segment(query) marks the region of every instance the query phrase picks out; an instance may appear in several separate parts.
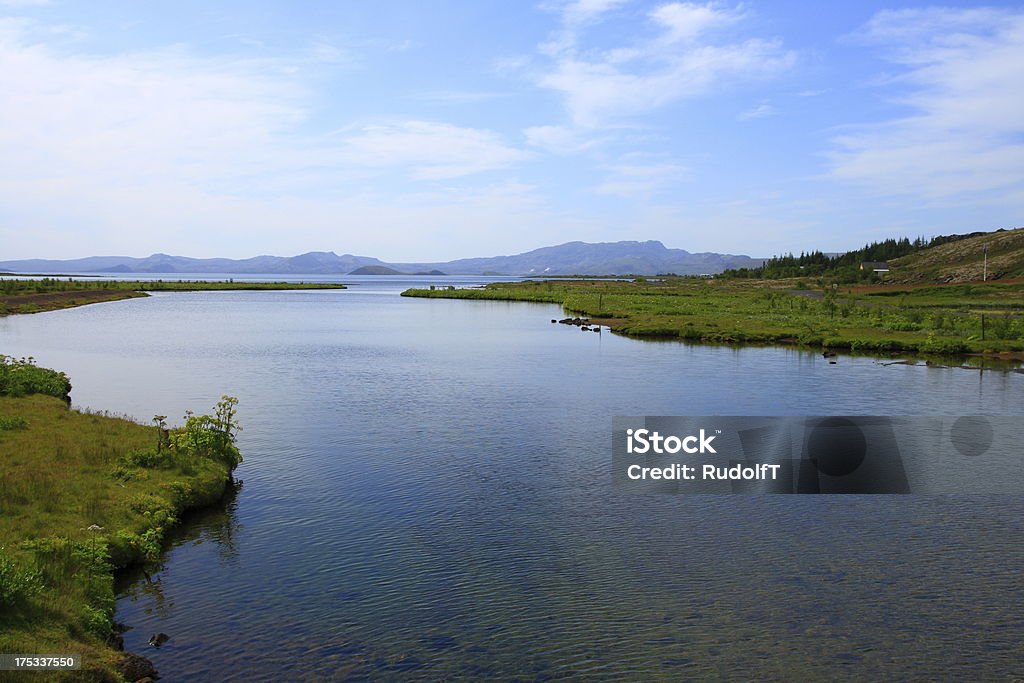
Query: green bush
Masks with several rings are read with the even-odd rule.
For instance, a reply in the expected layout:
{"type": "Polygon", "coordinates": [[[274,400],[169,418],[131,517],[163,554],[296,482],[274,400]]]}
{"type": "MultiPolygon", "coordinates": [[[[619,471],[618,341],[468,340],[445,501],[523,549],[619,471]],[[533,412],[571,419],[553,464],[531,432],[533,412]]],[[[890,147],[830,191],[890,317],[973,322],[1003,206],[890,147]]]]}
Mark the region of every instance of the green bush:
{"type": "Polygon", "coordinates": [[[999,340],[1013,340],[1018,338],[1018,333],[1014,323],[1014,319],[1008,314],[1000,316],[993,316],[989,318],[991,331],[999,340]]]}
{"type": "Polygon", "coordinates": [[[920,352],[943,354],[955,354],[964,353],[970,350],[968,345],[961,341],[948,339],[930,339],[919,345],[920,352]]]}
{"type": "Polygon", "coordinates": [[[86,605],[83,610],[82,619],[84,629],[99,638],[106,638],[111,632],[113,625],[112,615],[104,609],[86,605]]]}
{"type": "Polygon", "coordinates": [[[18,359],[0,354],[0,395],[19,396],[39,393],[53,396],[69,401],[69,395],[72,387],[67,376],[62,372],[36,366],[32,357],[18,359]]]}
{"type": "Polygon", "coordinates": [[[891,331],[918,331],[921,329],[921,325],[917,323],[908,321],[898,321],[889,323],[884,327],[891,331]]]}
{"type": "Polygon", "coordinates": [[[173,465],[173,461],[169,453],[159,452],[148,450],[138,450],[136,451],[131,451],[120,459],[120,465],[126,468],[140,467],[149,468],[166,468],[173,465]]]}
{"type": "Polygon", "coordinates": [[[0,547],[0,606],[7,608],[13,608],[22,605],[44,589],[41,572],[35,568],[24,568],[19,566],[5,554],[2,547],[0,547]]]}
{"type": "Polygon", "coordinates": [[[184,427],[176,430],[171,434],[171,444],[177,453],[186,457],[202,457],[211,459],[224,463],[233,471],[242,461],[242,457],[235,444],[237,433],[242,429],[236,418],[237,398],[225,395],[215,408],[214,415],[195,415],[190,412],[186,413],[184,427]]]}
{"type": "Polygon", "coordinates": [[[22,430],[28,428],[28,423],[23,417],[17,416],[0,416],[0,431],[7,431],[22,430]]]}

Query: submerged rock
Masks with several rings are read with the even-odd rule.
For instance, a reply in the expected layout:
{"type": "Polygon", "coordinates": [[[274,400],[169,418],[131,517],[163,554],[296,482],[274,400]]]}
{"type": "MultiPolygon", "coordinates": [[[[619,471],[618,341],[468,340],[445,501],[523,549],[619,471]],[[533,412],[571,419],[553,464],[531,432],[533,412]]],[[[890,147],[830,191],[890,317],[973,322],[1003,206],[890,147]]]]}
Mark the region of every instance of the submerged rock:
{"type": "Polygon", "coordinates": [[[168,641],[171,638],[166,634],[161,632],[151,636],[148,642],[150,646],[159,647],[168,641]]]}
{"type": "Polygon", "coordinates": [[[126,655],[117,663],[115,667],[125,680],[133,682],[148,678],[152,680],[160,677],[152,662],[144,657],[131,653],[126,653],[126,655]]]}

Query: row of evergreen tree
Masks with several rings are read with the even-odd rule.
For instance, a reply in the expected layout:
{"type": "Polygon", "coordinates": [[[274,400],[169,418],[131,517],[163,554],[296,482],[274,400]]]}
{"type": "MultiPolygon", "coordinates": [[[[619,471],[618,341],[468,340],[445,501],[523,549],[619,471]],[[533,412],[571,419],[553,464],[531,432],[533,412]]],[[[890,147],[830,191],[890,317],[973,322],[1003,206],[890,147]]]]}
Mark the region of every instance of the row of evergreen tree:
{"type": "Polygon", "coordinates": [[[766,279],[808,276],[831,276],[838,280],[847,281],[872,278],[873,274],[869,269],[861,270],[860,265],[865,262],[884,262],[964,237],[955,235],[935,237],[929,240],[922,237],[911,240],[907,238],[885,240],[868,244],[860,249],[833,256],[828,255],[820,251],[802,252],[797,256],[791,253],[769,259],[761,267],[733,269],[723,271],[722,276],[766,279]]]}

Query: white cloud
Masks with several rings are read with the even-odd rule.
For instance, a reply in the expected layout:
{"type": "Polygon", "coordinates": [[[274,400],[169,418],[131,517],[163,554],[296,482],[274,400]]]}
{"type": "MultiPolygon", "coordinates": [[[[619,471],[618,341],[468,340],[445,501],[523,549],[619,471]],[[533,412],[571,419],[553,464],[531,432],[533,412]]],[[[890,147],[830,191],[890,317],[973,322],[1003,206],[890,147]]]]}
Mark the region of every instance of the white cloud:
{"type": "Polygon", "coordinates": [[[394,124],[364,126],[359,134],[348,137],[343,142],[344,157],[355,163],[368,166],[409,166],[414,178],[424,180],[447,179],[484,171],[506,168],[525,159],[527,154],[504,144],[494,133],[484,130],[458,127],[450,124],[420,121],[410,121],[394,124]]]}
{"type": "Polygon", "coordinates": [[[595,188],[598,193],[630,198],[649,198],[659,191],[686,179],[689,174],[689,168],[673,163],[624,163],[605,167],[609,174],[605,181],[595,188]]]}
{"type": "Polygon", "coordinates": [[[550,125],[525,128],[524,134],[530,146],[537,147],[558,154],[571,154],[590,149],[601,143],[601,139],[586,135],[577,129],[566,126],[555,126],[550,125]]]}
{"type": "Polygon", "coordinates": [[[744,121],[768,117],[776,114],[777,112],[775,108],[769,103],[762,103],[745,111],[744,111],[737,115],[737,119],[740,121],[744,121]]]}
{"type": "Polygon", "coordinates": [[[925,9],[880,12],[870,21],[858,39],[880,47],[887,58],[902,71],[884,83],[896,92],[892,101],[909,109],[910,114],[881,123],[862,126],[835,137],[832,174],[839,178],[864,184],[883,194],[909,194],[936,200],[984,193],[1009,195],[1024,184],[1024,88],[1024,12],[992,9],[925,9]]]}
{"type": "Polygon", "coordinates": [[[701,95],[728,79],[760,77],[786,69],[794,62],[794,54],[783,49],[781,41],[757,39],[714,41],[714,29],[732,25],[742,17],[737,11],[712,4],[671,3],[657,7],[648,17],[659,30],[653,38],[608,50],[581,53],[575,49],[579,30],[568,23],[556,39],[542,47],[542,52],[551,56],[555,63],[536,80],[539,86],[562,93],[573,124],[580,127],[600,127],[647,112],[679,99],[701,95]]]}
{"type": "Polygon", "coordinates": [[[0,137],[0,156],[8,161],[0,167],[0,178],[7,182],[33,179],[72,182],[85,177],[103,176],[111,182],[138,185],[157,178],[194,182],[252,171],[251,165],[279,153],[275,140],[304,120],[304,88],[275,69],[273,64],[238,59],[214,61],[192,57],[179,48],[109,57],[64,55],[32,39],[30,23],[0,20],[0,137]]]}
{"type": "Polygon", "coordinates": [[[448,104],[452,105],[473,104],[510,97],[510,93],[493,91],[453,90],[435,90],[412,93],[407,96],[410,100],[439,104],[448,104]]]}
{"type": "MultiPolygon", "coordinates": [[[[0,20],[0,136],[1,180],[8,183],[42,180],[53,186],[101,177],[112,183],[154,186],[162,182],[197,184],[219,192],[244,191],[258,176],[265,189],[269,181],[292,187],[291,177],[306,175],[311,168],[326,179],[337,173],[347,177],[369,168],[404,167],[416,179],[448,178],[505,167],[526,158],[526,153],[506,145],[491,131],[423,121],[364,125],[358,132],[341,138],[299,132],[312,113],[314,79],[301,55],[295,62],[195,57],[182,47],[105,57],[63,54],[33,40],[33,26],[25,21],[0,20]]],[[[316,48],[321,58],[344,58],[342,53],[321,45],[316,48]]]]}
{"type": "Polygon", "coordinates": [[[713,2],[704,5],[676,2],[657,7],[651,14],[652,18],[669,30],[664,39],[673,42],[681,41],[691,42],[711,29],[736,22],[742,17],[741,13],[735,10],[719,9],[713,2]]]}
{"type": "Polygon", "coordinates": [[[570,0],[565,2],[542,5],[542,7],[559,15],[562,26],[544,43],[539,48],[541,53],[553,56],[574,49],[577,41],[578,33],[585,26],[604,19],[606,14],[627,3],[630,0],[570,0]]]}
{"type": "MultiPolygon", "coordinates": [[[[432,121],[367,122],[356,128],[342,121],[342,133],[315,133],[310,122],[326,114],[316,110],[319,67],[308,51],[297,51],[293,58],[255,60],[229,56],[201,57],[184,47],[98,55],[83,53],[78,42],[54,35],[50,27],[22,19],[0,19],[0,243],[8,256],[77,256],[98,252],[147,253],[156,249],[196,255],[250,255],[254,250],[288,253],[302,247],[351,249],[392,241],[453,221],[475,220],[475,246],[488,238],[481,230],[488,206],[509,213],[493,223],[522,237],[528,220],[547,225],[522,196],[496,190],[476,195],[472,204],[449,209],[433,206],[421,221],[412,202],[402,210],[378,208],[409,192],[409,181],[445,181],[518,164],[530,154],[506,144],[491,131],[432,121]],[[44,234],[49,254],[38,253],[44,234]]],[[[323,60],[346,57],[322,44],[315,50],[323,60]]],[[[443,256],[446,251],[436,244],[418,256],[443,256]]]]}
{"type": "Polygon", "coordinates": [[[352,65],[355,61],[354,57],[345,49],[337,45],[327,41],[318,41],[312,47],[311,52],[312,58],[316,61],[327,64],[336,65],[352,65]]]}
{"type": "Polygon", "coordinates": [[[595,19],[625,4],[630,0],[574,0],[564,4],[562,11],[564,23],[571,25],[579,25],[595,19]]]}

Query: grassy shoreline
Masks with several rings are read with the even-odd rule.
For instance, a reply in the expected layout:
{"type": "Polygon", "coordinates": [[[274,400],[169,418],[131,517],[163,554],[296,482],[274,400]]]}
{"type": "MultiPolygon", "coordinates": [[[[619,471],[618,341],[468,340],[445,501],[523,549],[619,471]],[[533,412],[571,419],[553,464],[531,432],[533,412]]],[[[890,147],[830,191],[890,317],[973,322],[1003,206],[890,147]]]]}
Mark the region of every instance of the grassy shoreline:
{"type": "Polygon", "coordinates": [[[699,342],[777,344],[814,348],[886,353],[906,352],[945,355],[1017,353],[1024,351],[1024,323],[1019,314],[1024,305],[1024,283],[993,283],[906,288],[815,288],[804,280],[744,282],[666,277],[625,281],[576,280],[493,283],[477,289],[408,289],[401,295],[412,297],[517,301],[560,304],[567,312],[607,324],[615,332],[639,338],[678,339],[699,342]]]}
{"type": "Polygon", "coordinates": [[[0,315],[33,313],[64,309],[96,303],[148,296],[148,292],[166,291],[259,291],[345,289],[346,285],[339,283],[244,282],[226,281],[184,280],[125,281],[117,280],[84,280],[49,278],[35,279],[23,279],[0,277],[0,315]]]}
{"type": "Polygon", "coordinates": [[[0,395],[0,409],[0,561],[0,652],[44,654],[62,653],[82,655],[82,670],[55,677],[59,680],[125,681],[118,667],[129,655],[116,649],[118,638],[114,631],[114,581],[117,570],[159,559],[166,535],[186,511],[217,503],[233,481],[232,470],[240,458],[233,444],[236,428],[232,399],[226,414],[219,403],[215,416],[190,416],[184,428],[165,430],[159,423],[149,427],[122,417],[71,410],[66,403],[67,377],[23,362],[0,359],[0,395]]]}

